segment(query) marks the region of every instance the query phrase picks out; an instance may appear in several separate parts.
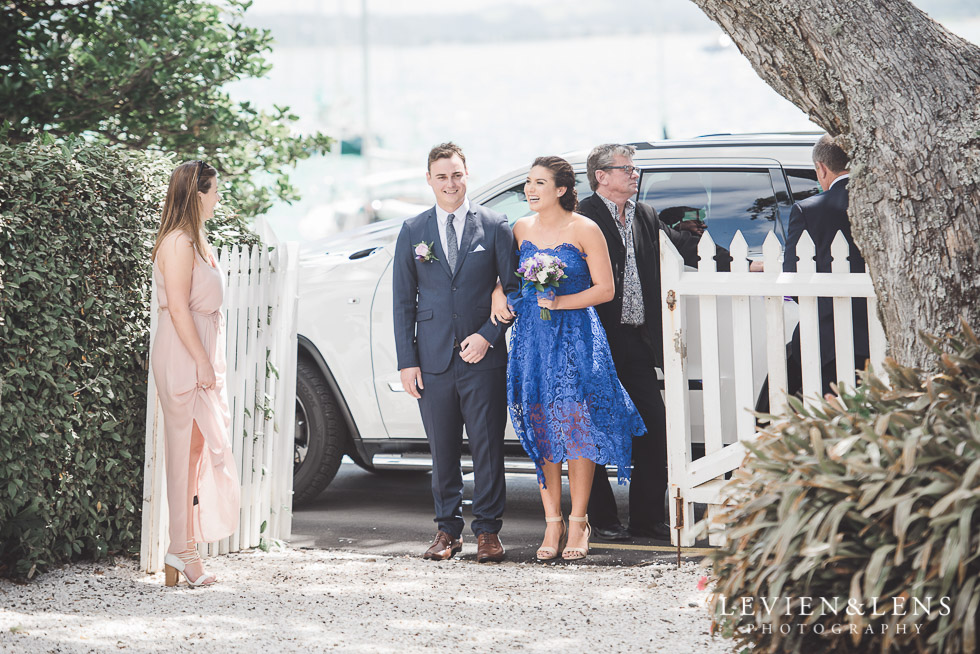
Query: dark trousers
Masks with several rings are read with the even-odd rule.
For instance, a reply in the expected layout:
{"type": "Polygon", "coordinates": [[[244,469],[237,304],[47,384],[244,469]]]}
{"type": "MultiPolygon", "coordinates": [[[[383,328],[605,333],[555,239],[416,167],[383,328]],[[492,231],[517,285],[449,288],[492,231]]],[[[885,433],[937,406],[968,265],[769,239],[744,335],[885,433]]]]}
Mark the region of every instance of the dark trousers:
{"type": "MultiPolygon", "coordinates": [[[[802,369],[801,354],[799,342],[799,329],[798,327],[791,341],[787,346],[787,395],[802,397],[802,369]]],[[[832,359],[821,364],[821,381],[822,385],[821,396],[832,392],[831,384],[837,382],[836,359],[832,359]]],[[[766,376],[757,400],[755,411],[762,413],[768,413],[770,409],[768,376],[766,376]]],[[[868,357],[856,353],[854,364],[856,370],[863,370],[867,363],[868,357]]]]}
{"type": "Polygon", "coordinates": [[[471,528],[475,534],[500,532],[505,504],[504,448],[504,431],[506,423],[506,366],[489,369],[474,369],[455,353],[447,372],[436,374],[422,372],[420,409],[433,460],[432,489],[437,524],[439,529],[459,539],[464,526],[462,514],[463,484],[461,465],[462,439],[464,423],[474,466],[474,484],[471,528]]]}
{"type": "MultiPolygon", "coordinates": [[[[653,348],[643,328],[620,326],[607,333],[614,364],[620,381],[636,406],[648,430],[646,434],[632,439],[633,467],[629,490],[629,522],[631,527],[649,530],[656,524],[665,522],[664,508],[667,485],[667,465],[665,411],[656,371],[656,361],[653,348]]],[[[619,522],[615,499],[604,466],[596,466],[588,510],[591,523],[600,526],[608,526],[619,522]]]]}

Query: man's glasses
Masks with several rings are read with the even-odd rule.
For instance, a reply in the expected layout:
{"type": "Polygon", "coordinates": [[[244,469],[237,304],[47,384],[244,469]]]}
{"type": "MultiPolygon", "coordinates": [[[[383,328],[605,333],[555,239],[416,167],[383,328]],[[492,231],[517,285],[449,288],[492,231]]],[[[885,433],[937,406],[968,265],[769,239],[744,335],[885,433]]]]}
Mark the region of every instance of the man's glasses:
{"type": "Polygon", "coordinates": [[[628,176],[632,175],[634,171],[639,171],[638,167],[631,165],[622,165],[620,166],[609,166],[601,167],[600,170],[617,170],[615,169],[623,170],[628,176]]]}

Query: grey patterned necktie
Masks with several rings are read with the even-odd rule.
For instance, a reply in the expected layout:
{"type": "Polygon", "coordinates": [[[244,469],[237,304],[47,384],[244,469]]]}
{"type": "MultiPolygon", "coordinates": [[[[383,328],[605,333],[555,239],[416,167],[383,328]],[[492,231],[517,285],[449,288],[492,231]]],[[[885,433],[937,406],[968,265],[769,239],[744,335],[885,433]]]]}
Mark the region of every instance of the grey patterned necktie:
{"type": "Polygon", "coordinates": [[[447,258],[450,269],[454,272],[458,256],[458,247],[457,234],[454,225],[454,214],[448,214],[447,219],[446,231],[447,251],[447,258]]]}

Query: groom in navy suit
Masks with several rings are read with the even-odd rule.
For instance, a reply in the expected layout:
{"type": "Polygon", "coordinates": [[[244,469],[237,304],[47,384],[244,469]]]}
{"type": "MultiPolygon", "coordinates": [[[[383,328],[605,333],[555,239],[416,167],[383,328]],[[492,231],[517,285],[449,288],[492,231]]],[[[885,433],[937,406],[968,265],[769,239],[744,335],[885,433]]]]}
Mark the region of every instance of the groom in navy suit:
{"type": "Polygon", "coordinates": [[[471,528],[477,537],[477,561],[500,562],[506,554],[498,536],[505,504],[504,433],[506,422],[506,373],[507,355],[504,339],[506,325],[491,323],[491,296],[498,279],[507,293],[517,289],[515,240],[504,216],[469,202],[466,196],[468,172],[462,150],[452,142],[435,146],[429,153],[427,179],[435,194],[436,206],[404,222],[397,241],[393,263],[394,327],[398,366],[404,390],[417,399],[433,460],[432,487],[438,531],[424,559],[447,560],[461,550],[464,521],[462,515],[463,484],[461,467],[462,435],[465,424],[475,475],[471,528]]]}

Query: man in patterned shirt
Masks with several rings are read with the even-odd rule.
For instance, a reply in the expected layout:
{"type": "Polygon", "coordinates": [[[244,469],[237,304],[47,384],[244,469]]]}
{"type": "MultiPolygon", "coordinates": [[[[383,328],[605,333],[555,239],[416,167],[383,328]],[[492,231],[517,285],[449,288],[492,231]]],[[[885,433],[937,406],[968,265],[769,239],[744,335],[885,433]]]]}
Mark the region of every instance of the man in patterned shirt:
{"type": "MultiPolygon", "coordinates": [[[[623,540],[633,536],[670,540],[670,534],[665,521],[665,500],[667,487],[665,411],[656,370],[663,365],[659,244],[659,231],[663,229],[688,265],[696,266],[698,237],[691,233],[674,230],[660,221],[654,208],[635,201],[640,173],[633,165],[634,146],[608,143],[595,147],[587,159],[588,177],[594,194],[580,203],[579,212],[598,223],[605,236],[614,273],[616,296],[609,302],[595,307],[606,332],[619,379],[635,404],[648,430],[647,434],[633,440],[633,470],[629,492],[629,531],[620,523],[613,493],[603,467],[596,467],[588,511],[596,537],[607,540],[623,540]]],[[[727,270],[730,266],[728,257],[718,256],[718,269],[727,270]]]]}

